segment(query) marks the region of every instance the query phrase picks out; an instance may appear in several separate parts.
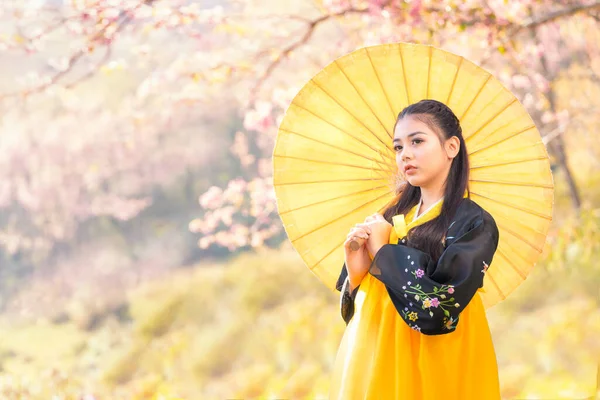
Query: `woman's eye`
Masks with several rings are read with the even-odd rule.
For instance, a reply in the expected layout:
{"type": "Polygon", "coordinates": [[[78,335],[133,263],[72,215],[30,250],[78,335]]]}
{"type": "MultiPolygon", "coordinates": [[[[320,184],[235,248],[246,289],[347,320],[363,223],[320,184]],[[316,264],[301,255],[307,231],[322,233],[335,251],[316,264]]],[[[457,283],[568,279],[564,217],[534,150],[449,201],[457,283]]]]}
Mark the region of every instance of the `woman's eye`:
{"type": "Polygon", "coordinates": [[[394,146],[394,151],[398,152],[402,150],[402,147],[400,146],[394,146]]]}
{"type": "Polygon", "coordinates": [[[421,139],[414,139],[413,142],[414,144],[418,144],[423,142],[423,140],[421,139]]]}

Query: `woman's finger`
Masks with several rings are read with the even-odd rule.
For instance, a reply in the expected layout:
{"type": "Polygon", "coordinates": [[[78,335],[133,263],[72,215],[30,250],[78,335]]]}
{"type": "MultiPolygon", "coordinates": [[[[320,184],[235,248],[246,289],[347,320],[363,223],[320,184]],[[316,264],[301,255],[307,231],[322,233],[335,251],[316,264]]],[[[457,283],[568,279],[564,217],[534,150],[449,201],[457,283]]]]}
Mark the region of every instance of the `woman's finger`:
{"type": "Polygon", "coordinates": [[[369,234],[363,230],[361,229],[352,229],[348,235],[347,234],[348,239],[349,237],[356,236],[361,238],[368,239],[369,238],[369,234]]]}
{"type": "Polygon", "coordinates": [[[365,230],[368,234],[371,234],[371,229],[368,223],[364,223],[360,224],[356,224],[354,228],[355,229],[361,229],[365,230]]]}
{"type": "Polygon", "coordinates": [[[362,232],[367,234],[368,235],[372,234],[371,233],[371,228],[368,226],[362,226],[360,227],[355,227],[351,229],[351,232],[362,232]]]}

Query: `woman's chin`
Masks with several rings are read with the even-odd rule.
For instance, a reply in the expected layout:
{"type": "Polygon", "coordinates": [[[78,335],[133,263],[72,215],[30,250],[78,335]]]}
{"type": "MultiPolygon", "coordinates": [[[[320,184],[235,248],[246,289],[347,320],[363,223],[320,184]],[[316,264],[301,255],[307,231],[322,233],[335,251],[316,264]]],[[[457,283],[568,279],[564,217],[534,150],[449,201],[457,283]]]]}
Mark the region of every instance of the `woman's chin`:
{"type": "Polygon", "coordinates": [[[415,177],[407,177],[406,181],[412,186],[416,187],[420,187],[422,183],[422,180],[415,177]]]}

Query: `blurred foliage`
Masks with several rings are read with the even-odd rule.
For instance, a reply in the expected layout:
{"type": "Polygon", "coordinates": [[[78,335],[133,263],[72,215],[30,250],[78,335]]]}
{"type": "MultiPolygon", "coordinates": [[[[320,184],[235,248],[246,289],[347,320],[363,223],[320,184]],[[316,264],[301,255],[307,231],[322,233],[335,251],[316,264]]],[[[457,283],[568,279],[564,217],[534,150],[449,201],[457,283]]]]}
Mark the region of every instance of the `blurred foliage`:
{"type": "Polygon", "coordinates": [[[527,280],[505,301],[489,311],[504,398],[589,399],[597,388],[600,338],[600,210],[599,142],[597,138],[600,64],[598,3],[575,1],[416,1],[342,0],[283,2],[264,0],[227,2],[68,0],[68,23],[54,23],[61,10],[31,6],[30,2],[6,2],[0,6],[2,63],[0,81],[17,95],[0,94],[0,165],[0,239],[0,399],[39,400],[286,398],[326,399],[330,374],[345,324],[338,313],[338,293],[331,293],[315,279],[283,238],[271,185],[270,157],[277,124],[298,87],[327,63],[359,46],[402,40],[441,45],[491,69],[531,112],[547,143],[564,142],[575,181],[581,189],[582,210],[574,210],[565,170],[555,166],[556,197],[555,222],[542,259],[527,280]],[[98,61],[98,70],[79,81],[78,74],[98,61]],[[35,70],[22,79],[14,78],[30,68],[35,70]],[[241,256],[231,249],[254,250],[241,256]],[[109,58],[95,60],[105,50],[109,58]]]}
{"type": "MultiPolygon", "coordinates": [[[[201,265],[140,286],[126,295],[131,322],[122,322],[116,316],[108,317],[93,331],[85,331],[70,322],[59,324],[40,323],[17,327],[2,322],[0,390],[7,398],[47,399],[50,394],[66,399],[120,398],[134,399],[327,398],[328,379],[345,325],[339,314],[337,293],[332,293],[315,279],[288,244],[280,249],[242,255],[225,264],[201,265]]],[[[499,363],[503,397],[509,399],[540,398],[591,398],[596,382],[596,369],[600,360],[600,301],[598,294],[600,271],[596,262],[600,231],[599,211],[588,210],[579,217],[572,217],[553,233],[547,255],[521,287],[506,300],[488,311],[499,363]]]]}

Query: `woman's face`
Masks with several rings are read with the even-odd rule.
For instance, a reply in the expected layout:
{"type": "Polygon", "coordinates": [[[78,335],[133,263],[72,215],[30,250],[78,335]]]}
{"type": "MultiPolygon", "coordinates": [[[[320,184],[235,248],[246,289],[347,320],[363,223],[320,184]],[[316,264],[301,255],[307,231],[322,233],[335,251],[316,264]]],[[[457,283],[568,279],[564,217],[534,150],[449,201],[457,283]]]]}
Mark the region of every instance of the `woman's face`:
{"type": "Polygon", "coordinates": [[[453,159],[458,152],[460,144],[457,137],[448,140],[444,140],[425,123],[409,115],[399,121],[395,127],[393,144],[396,155],[396,161],[399,171],[412,186],[424,188],[437,187],[445,182],[453,159]]]}

